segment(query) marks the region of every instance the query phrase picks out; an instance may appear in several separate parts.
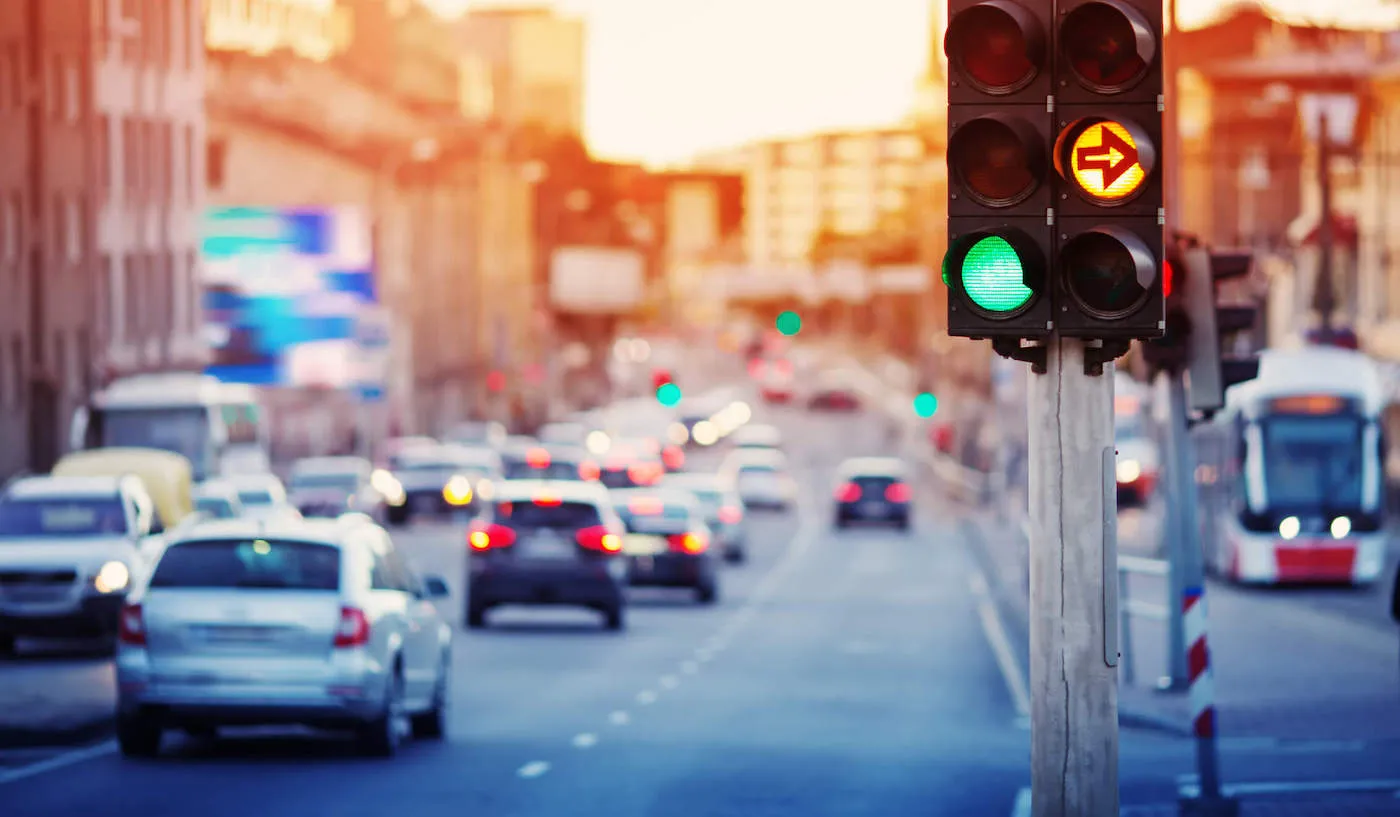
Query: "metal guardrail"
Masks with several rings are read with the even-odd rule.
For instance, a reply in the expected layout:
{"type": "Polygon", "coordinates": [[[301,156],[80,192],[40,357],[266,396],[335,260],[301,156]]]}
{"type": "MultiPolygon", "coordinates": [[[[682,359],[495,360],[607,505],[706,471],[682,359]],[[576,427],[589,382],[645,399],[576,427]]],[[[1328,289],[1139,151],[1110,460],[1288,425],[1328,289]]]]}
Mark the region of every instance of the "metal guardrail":
{"type": "Polygon", "coordinates": [[[1120,679],[1126,686],[1134,683],[1134,666],[1131,630],[1131,619],[1138,618],[1166,622],[1169,612],[1165,605],[1131,599],[1128,583],[1124,580],[1126,575],[1137,575],[1164,578],[1168,575],[1169,564],[1164,560],[1127,556],[1120,556],[1118,560],[1119,587],[1120,647],[1122,655],[1120,663],[1120,679]]]}

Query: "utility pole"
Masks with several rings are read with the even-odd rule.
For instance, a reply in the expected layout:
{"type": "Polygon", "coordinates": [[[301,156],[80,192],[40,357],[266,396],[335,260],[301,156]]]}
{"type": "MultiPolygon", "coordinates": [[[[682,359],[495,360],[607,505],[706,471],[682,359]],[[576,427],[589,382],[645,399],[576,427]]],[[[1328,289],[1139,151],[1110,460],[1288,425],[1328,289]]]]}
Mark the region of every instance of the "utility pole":
{"type": "Polygon", "coordinates": [[[1330,169],[1332,150],[1326,106],[1322,105],[1319,110],[1318,121],[1318,178],[1321,214],[1318,231],[1319,263],[1313,296],[1313,305],[1318,313],[1321,333],[1324,339],[1329,338],[1332,330],[1332,319],[1336,304],[1333,274],[1333,256],[1334,236],[1332,214],[1332,185],[1330,169]]]}
{"type": "Polygon", "coordinates": [[[1030,487],[1030,654],[1032,814],[1036,817],[1083,817],[1119,814],[1118,755],[1116,485],[1113,434],[1113,381],[1111,364],[1098,377],[1085,374],[1085,341],[1054,337],[1048,341],[1046,374],[1032,378],[1029,406],[1030,487]]]}

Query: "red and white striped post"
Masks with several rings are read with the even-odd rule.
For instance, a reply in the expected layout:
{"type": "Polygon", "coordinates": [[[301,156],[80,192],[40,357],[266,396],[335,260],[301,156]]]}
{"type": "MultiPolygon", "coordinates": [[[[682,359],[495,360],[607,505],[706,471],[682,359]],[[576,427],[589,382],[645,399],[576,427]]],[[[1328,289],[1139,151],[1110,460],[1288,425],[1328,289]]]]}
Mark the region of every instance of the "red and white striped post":
{"type": "Polygon", "coordinates": [[[1204,594],[1202,586],[1187,586],[1183,596],[1183,633],[1185,637],[1192,729],[1195,738],[1199,783],[1199,798],[1203,801],[1220,801],[1221,797],[1216,739],[1216,715],[1214,689],[1207,635],[1207,618],[1204,594]]]}

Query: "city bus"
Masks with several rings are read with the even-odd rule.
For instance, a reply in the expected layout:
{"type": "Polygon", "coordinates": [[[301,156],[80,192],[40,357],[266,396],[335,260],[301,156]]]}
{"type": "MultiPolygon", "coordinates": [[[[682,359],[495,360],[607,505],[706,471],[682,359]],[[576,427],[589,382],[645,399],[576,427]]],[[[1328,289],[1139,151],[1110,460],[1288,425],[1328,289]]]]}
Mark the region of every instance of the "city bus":
{"type": "Polygon", "coordinates": [[[89,406],[79,409],[74,416],[70,442],[73,450],[113,447],[155,448],[181,454],[191,461],[196,481],[229,474],[266,472],[270,467],[268,427],[255,387],[238,384],[227,384],[207,375],[188,373],[165,373],[133,376],[117,380],[94,396],[89,406]]]}
{"type": "Polygon", "coordinates": [[[1296,350],[1273,350],[1262,353],[1258,378],[1229,389],[1224,409],[1191,431],[1196,450],[1201,540],[1208,571],[1216,575],[1244,584],[1372,584],[1383,571],[1387,545],[1384,488],[1385,445],[1381,419],[1387,402],[1374,364],[1360,352],[1337,348],[1315,347],[1296,350]]]}

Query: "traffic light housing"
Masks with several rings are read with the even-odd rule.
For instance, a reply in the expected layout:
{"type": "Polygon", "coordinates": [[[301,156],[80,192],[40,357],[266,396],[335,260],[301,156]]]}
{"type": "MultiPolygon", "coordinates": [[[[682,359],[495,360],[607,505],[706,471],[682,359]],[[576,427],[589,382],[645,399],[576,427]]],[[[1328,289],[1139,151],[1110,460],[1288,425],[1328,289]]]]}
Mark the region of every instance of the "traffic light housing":
{"type": "Polygon", "coordinates": [[[1057,247],[1056,251],[1057,327],[1064,336],[1123,340],[1161,337],[1166,330],[1163,279],[1165,214],[1158,151],[1162,138],[1162,8],[1160,0],[1056,0],[1057,26],[1054,79],[1056,134],[1052,154],[1058,182],[1057,247]]]}
{"type": "Polygon", "coordinates": [[[1190,407],[1195,410],[1210,413],[1223,407],[1225,391],[1233,385],[1251,380],[1258,376],[1259,360],[1255,353],[1242,356],[1224,351],[1222,344],[1233,345],[1233,337],[1254,327],[1258,313],[1257,306],[1249,304],[1220,304],[1217,292],[1218,283],[1243,277],[1252,271],[1253,257],[1248,251],[1210,251],[1203,248],[1194,248],[1185,254],[1188,276],[1186,295],[1193,328],[1190,337],[1189,385],[1190,407]]]}
{"type": "Polygon", "coordinates": [[[1188,240],[1180,240],[1169,243],[1162,269],[1162,288],[1165,304],[1164,332],[1160,338],[1144,340],[1141,347],[1142,357],[1152,372],[1165,372],[1175,375],[1184,371],[1190,359],[1190,338],[1192,331],[1192,323],[1186,295],[1188,284],[1186,262],[1181,254],[1195,244],[1188,240]]]}
{"type": "Polygon", "coordinates": [[[943,278],[948,288],[948,333],[953,336],[1001,339],[1040,338],[1050,334],[1054,318],[1049,273],[1053,247],[1051,168],[1052,117],[1047,102],[1051,95],[1051,11],[1047,4],[1021,0],[951,0],[945,46],[948,57],[948,250],[943,263],[943,278]]]}

